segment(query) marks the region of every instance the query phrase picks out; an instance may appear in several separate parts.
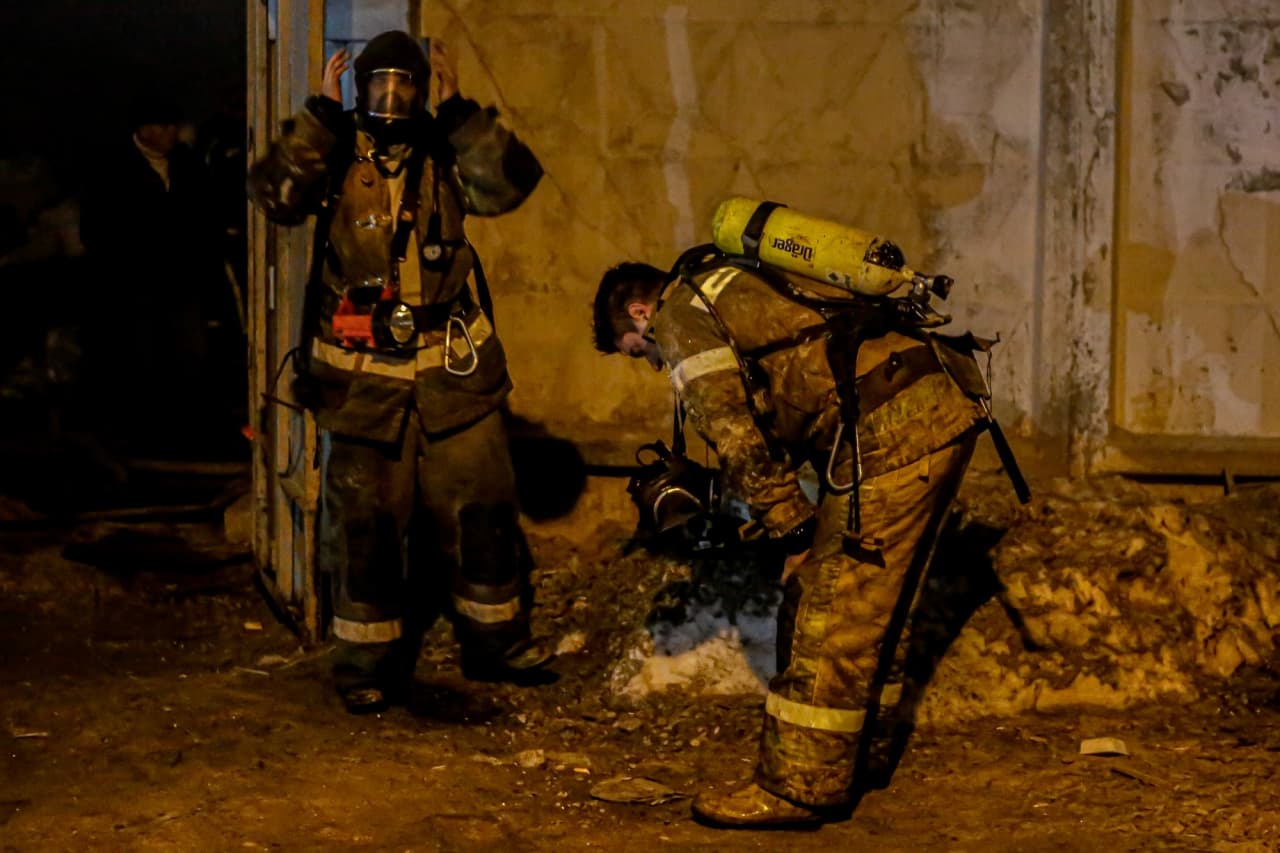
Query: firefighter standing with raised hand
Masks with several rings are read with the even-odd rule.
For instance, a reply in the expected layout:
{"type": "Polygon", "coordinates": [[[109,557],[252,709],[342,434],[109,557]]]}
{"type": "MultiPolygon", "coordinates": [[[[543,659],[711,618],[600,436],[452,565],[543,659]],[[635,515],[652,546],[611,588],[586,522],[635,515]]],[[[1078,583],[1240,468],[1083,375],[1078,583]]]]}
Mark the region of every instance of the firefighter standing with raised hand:
{"type": "Polygon", "coordinates": [[[336,686],[349,712],[376,712],[405,697],[430,605],[412,594],[442,578],[468,678],[521,681],[536,676],[550,656],[529,636],[528,548],[518,525],[515,488],[502,407],[511,386],[482,271],[462,226],[465,215],[494,216],[513,210],[532,192],[543,172],[534,155],[496,118],[497,113],[459,95],[454,62],[442,44],[432,41],[429,60],[413,37],[395,30],[373,38],[355,60],[356,110],[343,112],[339,79],[348,66],[344,50],[327,61],[321,95],[313,95],[250,174],[249,194],[272,221],[290,226],[316,214],[317,236],[306,300],[295,394],[314,414],[324,437],[318,566],[331,577],[336,686]],[[432,80],[439,91],[434,115],[427,107],[432,80]]]}
{"type": "MultiPolygon", "coordinates": [[[[620,352],[665,367],[689,421],[716,450],[726,491],[744,500],[753,519],[743,533],[776,540],[789,555],[784,568],[785,592],[778,625],[778,673],[769,686],[755,780],[730,794],[701,794],[694,802],[694,816],[720,827],[820,823],[848,812],[868,698],[886,628],[907,579],[918,578],[987,417],[982,403],[986,392],[969,347],[925,332],[920,326],[942,319],[881,299],[845,300],[845,311],[833,311],[839,300],[806,297],[817,283],[796,287],[797,278],[762,264],[771,207],[752,203],[744,211],[751,221],[730,255],[706,246],[687,253],[671,274],[638,262],[619,265],[604,275],[594,305],[595,345],[602,353],[620,352]],[[801,490],[796,470],[807,461],[824,474],[822,494],[816,507],[801,490]]],[[[859,275],[882,291],[914,283],[894,245],[869,241],[859,275]]],[[[774,258],[812,260],[812,243],[777,238],[774,258]]],[[[825,281],[846,283],[838,270],[829,269],[825,281]]],[[[743,210],[743,200],[731,200],[720,211],[743,210]]],[[[726,230],[722,215],[712,232],[726,230]]]]}

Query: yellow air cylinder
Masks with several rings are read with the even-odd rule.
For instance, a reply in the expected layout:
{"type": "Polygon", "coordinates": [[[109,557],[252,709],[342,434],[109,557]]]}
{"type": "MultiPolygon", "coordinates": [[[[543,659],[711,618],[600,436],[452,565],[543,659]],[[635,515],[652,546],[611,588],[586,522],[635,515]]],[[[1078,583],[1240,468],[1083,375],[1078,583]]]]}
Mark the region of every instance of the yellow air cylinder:
{"type": "MultiPolygon", "coordinates": [[[[759,238],[758,257],[761,262],[795,274],[867,296],[885,296],[912,284],[914,272],[904,265],[901,250],[888,240],[858,229],[808,216],[780,205],[768,214],[759,238]]],[[[717,248],[731,255],[745,255],[743,235],[762,201],[744,197],[731,197],[720,204],[713,217],[712,238],[717,248]]]]}

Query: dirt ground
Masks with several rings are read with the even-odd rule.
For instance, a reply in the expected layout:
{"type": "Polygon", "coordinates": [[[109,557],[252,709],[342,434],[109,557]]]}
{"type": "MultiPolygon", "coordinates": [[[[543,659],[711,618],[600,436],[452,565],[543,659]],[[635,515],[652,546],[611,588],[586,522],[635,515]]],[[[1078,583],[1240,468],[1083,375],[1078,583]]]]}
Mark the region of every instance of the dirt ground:
{"type": "MultiPolygon", "coordinates": [[[[587,544],[535,535],[540,627],[572,639],[554,684],[527,688],[466,682],[458,672],[455,647],[443,623],[429,635],[410,706],[365,719],[346,716],[326,683],[326,647],[304,648],[273,616],[252,583],[253,567],[210,520],[181,523],[102,523],[67,528],[26,521],[0,528],[0,850],[107,850],[352,849],[438,851],[488,849],[717,850],[721,849],[981,851],[1187,850],[1243,853],[1280,850],[1280,686],[1273,658],[1243,662],[1225,679],[1197,678],[1192,692],[1117,708],[1066,702],[984,718],[922,719],[888,785],[865,796],[851,820],[801,832],[713,831],[689,820],[689,795],[746,779],[753,765],[761,697],[655,694],[638,703],[621,702],[608,683],[624,641],[657,607],[659,560],[618,551],[625,528],[604,526],[587,544]],[[617,803],[621,777],[652,780],[651,803],[617,803]],[[1127,755],[1080,755],[1081,741],[1103,737],[1122,739],[1127,755]]],[[[988,509],[986,520],[1006,530],[992,563],[1003,574],[1033,543],[1081,566],[1097,558],[1062,507],[1086,505],[1079,497],[1059,501],[1052,525],[1009,511],[1007,501],[988,509]]],[[[961,498],[979,508],[1000,485],[978,477],[961,498]]],[[[1001,608],[992,600],[974,619],[997,620],[1001,608]]],[[[1121,512],[1125,501],[1104,491],[1103,503],[1121,512]]],[[[1269,490],[1249,506],[1277,506],[1269,490]]],[[[1236,504],[1212,502],[1227,516],[1236,504]]]]}

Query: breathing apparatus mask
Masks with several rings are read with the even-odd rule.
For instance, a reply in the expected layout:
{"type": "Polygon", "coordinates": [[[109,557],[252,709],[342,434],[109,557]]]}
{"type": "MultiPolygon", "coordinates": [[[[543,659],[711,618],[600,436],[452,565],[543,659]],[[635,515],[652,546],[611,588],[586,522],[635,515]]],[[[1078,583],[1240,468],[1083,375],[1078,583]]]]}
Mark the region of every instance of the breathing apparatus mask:
{"type": "Polygon", "coordinates": [[[357,87],[357,106],[362,126],[383,145],[406,141],[414,124],[426,114],[427,87],[430,76],[430,67],[423,49],[415,39],[400,31],[391,31],[379,35],[370,41],[353,63],[357,87]]]}
{"type": "Polygon", "coordinates": [[[405,70],[396,68],[379,68],[369,74],[360,87],[358,102],[358,125],[372,136],[380,149],[400,144],[413,143],[418,129],[425,116],[425,92],[419,88],[413,76],[405,70]]]}
{"type": "Polygon", "coordinates": [[[718,472],[697,463],[685,456],[680,449],[671,450],[662,440],[641,446],[635,455],[639,469],[630,479],[627,490],[639,512],[636,539],[672,538],[686,540],[696,551],[724,544],[735,537],[737,522],[722,516],[719,511],[721,496],[718,472]]]}
{"type": "Polygon", "coordinates": [[[406,120],[414,118],[418,113],[421,100],[420,90],[411,72],[397,68],[377,68],[368,75],[365,82],[362,101],[365,114],[371,118],[387,121],[406,120]]]}

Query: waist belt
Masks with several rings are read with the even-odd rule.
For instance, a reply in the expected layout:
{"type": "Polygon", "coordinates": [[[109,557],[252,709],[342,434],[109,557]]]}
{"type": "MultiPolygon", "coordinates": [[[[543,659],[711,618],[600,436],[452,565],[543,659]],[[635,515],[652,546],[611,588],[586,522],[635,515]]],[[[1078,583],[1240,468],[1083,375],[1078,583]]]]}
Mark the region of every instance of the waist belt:
{"type": "Polygon", "coordinates": [[[865,374],[857,379],[855,384],[860,415],[865,416],[887,402],[899,393],[925,376],[942,371],[941,363],[928,345],[921,344],[892,354],[865,374]]]}
{"type": "MultiPolygon", "coordinates": [[[[316,338],[312,341],[312,354],[314,358],[331,366],[345,371],[370,373],[411,382],[419,371],[445,367],[444,339],[441,331],[431,333],[436,341],[406,356],[390,355],[368,350],[353,350],[316,338]]],[[[465,326],[475,348],[479,349],[493,334],[493,326],[483,312],[477,310],[474,317],[465,326]]],[[[452,359],[465,359],[469,353],[469,348],[464,340],[456,337],[452,342],[452,359]]]]}
{"type": "Polygon", "coordinates": [[[463,289],[456,298],[448,302],[429,305],[414,305],[410,306],[414,319],[416,329],[420,332],[435,330],[443,327],[452,315],[469,313],[474,306],[469,290],[463,289]]]}
{"type": "MultiPolygon", "coordinates": [[[[416,328],[420,332],[442,328],[453,314],[468,314],[475,304],[468,289],[464,287],[453,299],[428,305],[408,305],[414,318],[416,328]]],[[[345,297],[364,314],[369,313],[380,301],[390,297],[391,292],[383,284],[351,286],[345,293],[345,297]]]]}

